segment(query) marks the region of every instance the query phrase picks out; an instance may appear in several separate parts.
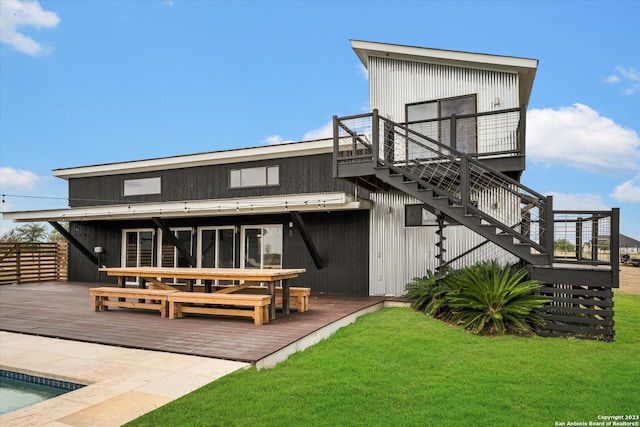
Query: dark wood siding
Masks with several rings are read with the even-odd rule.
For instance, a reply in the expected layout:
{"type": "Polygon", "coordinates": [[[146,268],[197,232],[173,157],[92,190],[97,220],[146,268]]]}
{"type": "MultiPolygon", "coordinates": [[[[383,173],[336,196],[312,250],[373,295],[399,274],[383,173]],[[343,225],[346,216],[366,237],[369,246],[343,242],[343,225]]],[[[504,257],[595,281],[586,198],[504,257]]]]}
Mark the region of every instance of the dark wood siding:
{"type": "Polygon", "coordinates": [[[340,191],[353,193],[355,187],[347,181],[332,178],[332,155],[327,153],[318,155],[196,167],[150,172],[69,179],[69,190],[70,206],[74,207],[129,203],[178,201],[261,196],[340,191]],[[276,186],[234,189],[229,189],[229,170],[234,169],[279,165],[280,177],[280,185],[276,186]],[[123,180],[156,177],[162,178],[162,194],[123,197],[123,180]]]}
{"type": "MultiPolygon", "coordinates": [[[[283,268],[306,268],[307,272],[294,281],[291,285],[311,287],[313,292],[355,295],[368,295],[369,210],[354,211],[316,212],[302,214],[308,232],[325,263],[322,271],[316,268],[299,232],[295,227],[290,227],[291,219],[288,214],[268,215],[249,215],[171,219],[166,221],[170,227],[188,227],[233,225],[239,227],[243,225],[270,224],[281,224],[283,228],[283,268]]],[[[138,221],[94,221],[71,223],[70,229],[74,236],[90,250],[97,246],[103,246],[102,263],[108,266],[120,266],[121,260],[122,230],[132,228],[156,228],[152,221],[148,220],[138,221]]],[[[69,280],[115,283],[115,279],[98,274],[95,266],[72,246],[69,257],[69,280]]],[[[239,267],[240,253],[240,232],[236,236],[236,262],[239,267]]]]}

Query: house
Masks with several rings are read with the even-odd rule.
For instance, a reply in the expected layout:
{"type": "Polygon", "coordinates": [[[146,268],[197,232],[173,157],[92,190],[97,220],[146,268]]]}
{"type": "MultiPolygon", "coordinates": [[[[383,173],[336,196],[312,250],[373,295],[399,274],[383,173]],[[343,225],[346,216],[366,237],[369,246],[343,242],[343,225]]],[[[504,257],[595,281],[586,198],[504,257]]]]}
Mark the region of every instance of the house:
{"type": "MultiPolygon", "coordinates": [[[[489,259],[521,263],[529,267],[530,277],[552,284],[617,287],[617,268],[596,270],[582,265],[611,266],[618,253],[599,259],[601,250],[589,259],[563,259],[571,268],[557,267],[553,247],[555,222],[564,222],[563,229],[575,228],[579,217],[568,211],[553,211],[553,200],[519,182],[526,165],[526,111],[539,62],[534,59],[444,50],[353,40],[352,48],[369,72],[371,113],[334,118],[334,137],[329,139],[54,170],[54,175],[69,182],[70,209],[6,213],[4,218],[22,221],[47,221],[63,232],[74,245],[69,261],[69,280],[110,281],[97,275],[96,265],[118,266],[301,267],[308,271],[292,284],[310,286],[314,292],[359,295],[402,295],[407,282],[428,272],[489,259]],[[69,234],[58,225],[64,221],[70,224],[69,234]]],[[[618,220],[616,209],[579,220],[586,233],[616,235],[618,220]]]]}
{"type": "Polygon", "coordinates": [[[272,268],[303,267],[309,271],[300,279],[319,292],[367,295],[368,291],[368,235],[370,201],[351,184],[331,177],[333,144],[331,139],[180,156],[55,170],[54,175],[69,182],[70,209],[14,214],[24,221],[47,221],[55,225],[68,220],[70,236],[76,243],[69,256],[69,281],[111,281],[96,274],[96,264],[109,266],[222,267],[272,268]]]}
{"type": "Polygon", "coordinates": [[[632,238],[628,236],[620,234],[620,254],[640,254],[640,241],[632,238]]]}

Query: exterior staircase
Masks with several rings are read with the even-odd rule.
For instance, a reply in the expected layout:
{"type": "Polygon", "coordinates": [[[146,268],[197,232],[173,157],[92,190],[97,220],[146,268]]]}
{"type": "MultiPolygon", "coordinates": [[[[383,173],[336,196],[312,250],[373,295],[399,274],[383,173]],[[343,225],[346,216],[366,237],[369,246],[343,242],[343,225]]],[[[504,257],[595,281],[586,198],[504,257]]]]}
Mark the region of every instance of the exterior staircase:
{"type": "MultiPolygon", "coordinates": [[[[593,337],[606,340],[613,340],[612,288],[618,287],[618,261],[619,211],[553,211],[553,197],[539,194],[519,182],[519,171],[499,171],[493,166],[500,157],[511,157],[518,154],[513,152],[484,153],[480,155],[464,153],[455,149],[456,132],[462,120],[473,120],[474,125],[482,118],[471,116],[458,117],[452,116],[438,126],[447,126],[448,146],[437,140],[433,131],[421,131],[430,127],[395,123],[374,111],[367,114],[339,118],[334,116],[334,176],[348,180],[369,191],[386,191],[396,189],[421,201],[425,209],[436,215],[439,225],[436,257],[441,268],[452,261],[445,261],[446,245],[443,228],[446,223],[462,225],[515,256],[528,266],[530,278],[540,280],[547,285],[542,290],[556,301],[548,306],[547,324],[551,326],[549,335],[565,335],[593,337]],[[554,232],[573,233],[576,243],[575,254],[555,255],[554,232]],[[586,298],[604,302],[599,305],[585,304],[586,298]],[[603,251],[605,234],[608,238],[607,251],[603,251]],[[589,248],[589,256],[582,256],[585,248],[589,248]]],[[[496,133],[496,138],[522,139],[524,134],[524,114],[519,121],[496,133]]],[[[467,255],[483,245],[479,244],[462,255],[467,255]]]]}

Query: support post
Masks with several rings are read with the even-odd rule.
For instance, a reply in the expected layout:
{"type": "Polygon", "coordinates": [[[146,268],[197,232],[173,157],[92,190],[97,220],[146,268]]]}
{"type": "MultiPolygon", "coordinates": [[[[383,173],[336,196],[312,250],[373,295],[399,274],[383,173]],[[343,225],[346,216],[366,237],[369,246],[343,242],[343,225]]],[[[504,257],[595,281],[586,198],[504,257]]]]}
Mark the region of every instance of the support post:
{"type": "Polygon", "coordinates": [[[296,228],[300,234],[315,265],[319,269],[324,269],[324,262],[317,249],[299,212],[290,212],[290,215],[296,228]]]}
{"type": "Polygon", "coordinates": [[[612,208],[610,240],[610,261],[612,273],[612,287],[617,288],[619,287],[619,276],[620,272],[619,269],[620,255],[619,251],[620,231],[619,221],[620,215],[620,208],[612,208]]]}
{"type": "MultiPolygon", "coordinates": [[[[591,260],[597,261],[599,256],[599,248],[600,244],[599,235],[599,223],[600,219],[598,215],[594,215],[592,221],[592,225],[591,223],[592,228],[591,233],[592,237],[591,248],[592,246],[591,255],[591,260]]],[[[611,242],[611,236],[609,236],[610,240],[611,242]]]]}
{"type": "Polygon", "coordinates": [[[457,150],[457,128],[456,115],[452,113],[450,121],[450,147],[455,150],[457,150]]]}
{"type": "Polygon", "coordinates": [[[549,266],[553,265],[554,255],[554,232],[555,220],[553,208],[553,196],[547,196],[546,199],[545,210],[542,215],[544,219],[544,230],[543,235],[544,243],[542,242],[548,253],[548,264],[549,266]]]}
{"type": "Polygon", "coordinates": [[[338,170],[339,148],[339,130],[338,117],[334,115],[333,118],[333,177],[336,178],[338,177],[338,170]]]}
{"type": "Polygon", "coordinates": [[[68,231],[61,225],[57,222],[53,221],[49,221],[49,224],[55,229],[72,245],[77,249],[96,266],[100,266],[100,263],[97,257],[88,249],[81,243],[68,231]]]}
{"type": "Polygon", "coordinates": [[[468,156],[464,153],[461,158],[461,163],[460,178],[461,182],[460,189],[460,194],[463,211],[464,216],[468,214],[469,196],[469,167],[468,156]]]}
{"type": "Polygon", "coordinates": [[[195,267],[196,263],[190,251],[185,248],[182,244],[175,236],[166,223],[160,218],[152,218],[153,222],[160,228],[163,230],[163,236],[167,235],[166,236],[172,244],[172,245],[176,247],[180,253],[187,261],[190,267],[195,267]]]}
{"type": "Polygon", "coordinates": [[[372,156],[373,166],[375,169],[378,165],[379,151],[379,114],[377,109],[374,109],[372,113],[372,156]]]}
{"type": "Polygon", "coordinates": [[[578,262],[581,262],[583,257],[583,222],[581,217],[576,220],[576,258],[578,262]]]}
{"type": "Polygon", "coordinates": [[[518,147],[520,155],[523,157],[526,155],[526,145],[525,141],[526,131],[526,115],[527,109],[525,104],[520,107],[520,124],[518,137],[517,139],[519,147],[518,147]]]}
{"type": "Polygon", "coordinates": [[[16,278],[19,285],[21,282],[21,246],[19,243],[16,250],[16,278]]]}

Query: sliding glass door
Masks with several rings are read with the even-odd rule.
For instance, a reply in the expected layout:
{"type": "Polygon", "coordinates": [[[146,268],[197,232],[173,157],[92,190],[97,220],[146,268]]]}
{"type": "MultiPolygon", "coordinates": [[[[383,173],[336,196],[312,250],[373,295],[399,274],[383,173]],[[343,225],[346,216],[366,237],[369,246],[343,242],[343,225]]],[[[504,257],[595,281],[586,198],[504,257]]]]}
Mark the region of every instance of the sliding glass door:
{"type": "MultiPolygon", "coordinates": [[[[123,244],[121,265],[125,267],[149,267],[154,265],[153,253],[155,233],[153,229],[131,229],[127,230],[123,230],[123,244]]],[[[139,284],[137,277],[126,277],[126,284],[139,284]]]]}
{"type": "MultiPolygon", "coordinates": [[[[452,115],[461,116],[476,114],[476,95],[466,96],[437,100],[406,105],[406,118],[409,128],[423,135],[436,140],[443,144],[465,153],[477,153],[476,141],[476,117],[471,117],[456,119],[456,134],[454,139],[451,134],[451,122],[450,118],[452,115]]],[[[412,138],[418,138],[413,134],[412,138]]],[[[412,158],[410,152],[408,158],[412,158]]],[[[422,141],[418,142],[429,144],[422,141]]]]}
{"type": "Polygon", "coordinates": [[[246,226],[242,227],[242,258],[241,262],[243,268],[276,269],[282,268],[283,225],[263,225],[261,226],[246,226]]]}
{"type": "Polygon", "coordinates": [[[198,229],[198,247],[197,251],[198,255],[197,263],[198,267],[211,268],[233,268],[235,265],[235,227],[202,227],[198,229]]]}

